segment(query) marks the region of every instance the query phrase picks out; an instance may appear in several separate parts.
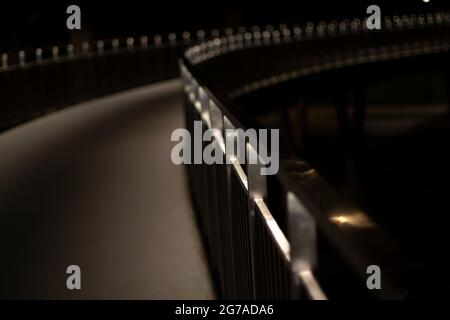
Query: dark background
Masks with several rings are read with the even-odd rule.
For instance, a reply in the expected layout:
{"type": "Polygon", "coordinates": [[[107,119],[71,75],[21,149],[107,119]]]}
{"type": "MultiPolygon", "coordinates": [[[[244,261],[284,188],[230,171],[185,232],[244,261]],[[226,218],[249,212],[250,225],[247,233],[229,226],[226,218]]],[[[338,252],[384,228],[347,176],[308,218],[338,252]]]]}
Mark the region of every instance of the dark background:
{"type": "Polygon", "coordinates": [[[398,3],[394,1],[364,1],[354,2],[332,1],[300,1],[279,1],[246,3],[218,2],[196,2],[192,5],[175,1],[122,1],[118,2],[104,1],[65,1],[5,2],[0,5],[0,51],[7,51],[34,48],[66,43],[75,39],[87,40],[125,36],[136,36],[147,34],[178,32],[186,30],[194,31],[200,28],[214,28],[235,27],[240,25],[289,23],[349,18],[366,16],[367,5],[376,4],[380,6],[382,15],[407,14],[419,12],[431,12],[450,9],[450,1],[432,0],[428,3],[418,0],[403,1],[398,3]],[[81,8],[82,31],[69,31],[66,27],[66,7],[71,4],[78,4],[81,8]]]}

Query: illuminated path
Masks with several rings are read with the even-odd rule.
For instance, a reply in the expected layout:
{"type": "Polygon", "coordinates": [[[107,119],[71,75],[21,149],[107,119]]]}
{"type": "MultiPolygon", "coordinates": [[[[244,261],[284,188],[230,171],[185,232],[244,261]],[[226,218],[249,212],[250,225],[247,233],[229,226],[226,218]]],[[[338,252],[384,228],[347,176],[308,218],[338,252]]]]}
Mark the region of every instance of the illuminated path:
{"type": "Polygon", "coordinates": [[[133,90],[84,103],[55,113],[6,132],[0,136],[0,298],[49,298],[124,299],[181,298],[204,299],[213,298],[213,292],[199,234],[195,225],[187,190],[183,167],[174,166],[170,159],[171,144],[169,135],[173,129],[183,126],[181,83],[175,80],[133,90]],[[66,289],[66,267],[72,264],[80,265],[82,272],[82,291],[70,291],[66,289]]]}

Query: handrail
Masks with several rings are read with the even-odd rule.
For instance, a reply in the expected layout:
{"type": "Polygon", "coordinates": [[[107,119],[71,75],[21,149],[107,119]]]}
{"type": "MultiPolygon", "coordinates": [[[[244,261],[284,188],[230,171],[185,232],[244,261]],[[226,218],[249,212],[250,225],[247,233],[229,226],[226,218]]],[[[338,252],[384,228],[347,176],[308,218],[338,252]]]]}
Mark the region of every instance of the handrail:
{"type": "MultiPolygon", "coordinates": [[[[244,129],[261,127],[250,115],[236,106],[234,99],[246,94],[285,82],[351,66],[450,52],[450,42],[448,36],[448,26],[450,26],[450,13],[438,13],[417,16],[386,17],[381,31],[369,31],[360,19],[346,20],[339,22],[309,24],[304,28],[299,27],[263,30],[255,29],[249,32],[244,30],[240,35],[230,35],[205,42],[188,49],[180,62],[181,72],[185,82],[187,92],[193,103],[199,102],[198,91],[206,92],[207,97],[200,104],[213,104],[219,109],[224,121],[229,122],[232,127],[244,129]],[[351,36],[353,40],[367,40],[374,34],[386,34],[392,34],[393,41],[381,47],[366,46],[362,52],[352,52],[346,56],[335,55],[323,60],[317,57],[307,66],[285,70],[277,74],[269,73],[267,77],[236,85],[232,76],[227,83],[224,74],[217,71],[220,66],[227,68],[238,60],[239,54],[254,50],[248,54],[254,57],[264,54],[264,49],[276,46],[290,46],[302,42],[339,38],[351,36]],[[410,42],[408,32],[424,31],[418,38],[423,40],[410,42]]],[[[290,251],[292,256],[291,271],[295,274],[308,274],[314,279],[315,225],[327,236],[338,250],[361,276],[365,276],[366,267],[372,264],[379,264],[384,271],[381,298],[403,298],[407,295],[405,284],[410,274],[406,273],[410,262],[402,255],[398,247],[385,231],[360,210],[351,204],[343,202],[331,186],[309,165],[297,157],[291,157],[282,161],[279,172],[276,177],[287,193],[285,197],[289,203],[289,230],[291,246],[296,248],[295,252],[290,251]],[[307,228],[309,236],[297,238],[296,231],[300,233],[300,228],[307,228]],[[355,224],[342,224],[343,219],[357,219],[355,224]],[[297,218],[297,211],[301,217],[297,218]]],[[[307,287],[313,283],[314,293],[318,290],[315,282],[304,279],[301,285],[307,287]]],[[[253,180],[261,181],[261,177],[246,176],[251,186],[253,180]]],[[[311,294],[312,298],[325,297],[320,294],[311,294]]],[[[264,200],[253,199],[265,204],[264,200]]],[[[252,207],[251,200],[248,208],[252,207]]]]}
{"type": "MultiPolygon", "coordinates": [[[[359,19],[314,23],[289,27],[283,24],[276,28],[269,25],[264,28],[255,26],[232,29],[188,32],[149,36],[116,38],[83,43],[79,49],[72,44],[1,54],[0,87],[4,97],[0,112],[0,129],[5,129],[67,105],[127,88],[176,76],[177,72],[175,62],[183,50],[188,48],[180,60],[181,72],[186,86],[188,120],[202,120],[205,128],[217,128],[222,132],[227,127],[247,129],[263,127],[235,103],[236,99],[251,93],[297,79],[302,79],[353,66],[444,53],[450,51],[450,43],[446,33],[450,24],[450,14],[441,12],[433,14],[385,17],[381,32],[367,30],[364,21],[359,19]],[[264,54],[269,50],[306,45],[313,44],[325,49],[328,42],[338,39],[365,40],[387,34],[391,35],[392,43],[374,46],[365,44],[350,52],[345,51],[334,54],[311,51],[304,61],[298,61],[292,66],[281,65],[243,79],[232,78],[224,86],[219,74],[209,72],[244,54],[264,54]],[[410,33],[417,35],[420,30],[419,40],[410,41],[410,33]]],[[[327,298],[315,276],[316,258],[316,228],[320,229],[358,272],[375,260],[384,270],[382,297],[396,298],[405,296],[401,270],[407,262],[387,234],[366,215],[350,204],[344,203],[326,181],[306,163],[297,157],[290,156],[282,161],[276,178],[286,191],[283,195],[287,203],[289,236],[274,217],[266,198],[271,196],[266,179],[262,179],[251,166],[243,167],[235,161],[224,167],[193,169],[191,178],[194,192],[204,192],[212,197],[204,203],[197,203],[202,213],[206,230],[211,234],[230,231],[231,246],[210,235],[211,248],[218,251],[214,259],[219,262],[218,268],[226,297],[239,298],[295,297],[327,298]],[[226,269],[226,258],[248,271],[249,283],[240,284],[238,270],[226,269]],[[239,211],[249,229],[242,229],[230,214],[233,209],[239,211]],[[358,216],[359,226],[343,225],[341,218],[358,216]],[[276,251],[276,256],[268,257],[265,249],[276,251]],[[269,270],[257,263],[268,263],[273,270],[269,270]],[[270,271],[279,274],[279,278],[273,280],[270,271]],[[254,241],[266,241],[263,248],[254,241]],[[245,240],[237,241],[233,232],[245,240]],[[302,235],[295,232],[299,229],[306,230],[302,235]],[[283,284],[289,278],[289,286],[283,284]]],[[[251,145],[247,145],[247,152],[253,152],[251,145]]]]}

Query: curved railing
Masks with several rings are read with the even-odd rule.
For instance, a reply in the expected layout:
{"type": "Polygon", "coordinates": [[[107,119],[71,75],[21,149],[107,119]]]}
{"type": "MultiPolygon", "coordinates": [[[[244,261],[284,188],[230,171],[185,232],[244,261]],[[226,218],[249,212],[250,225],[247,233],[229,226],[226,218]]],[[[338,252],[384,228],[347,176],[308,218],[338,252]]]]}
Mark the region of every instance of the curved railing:
{"type": "MultiPolygon", "coordinates": [[[[307,163],[287,150],[280,150],[281,158],[280,170],[275,177],[261,175],[258,168],[263,165],[239,164],[234,151],[230,152],[228,164],[200,165],[188,165],[193,195],[208,242],[212,261],[225,298],[252,299],[279,299],[303,297],[322,300],[328,296],[317,270],[317,233],[322,234],[341,258],[336,264],[348,265],[360,286],[365,287],[367,266],[374,264],[383,268],[382,289],[374,293],[380,298],[403,298],[407,296],[414,268],[385,230],[357,207],[342,200],[330,185],[307,163]]],[[[446,65],[450,48],[449,30],[450,14],[437,13],[417,16],[386,17],[381,30],[368,30],[360,19],[288,27],[242,28],[238,34],[228,34],[197,45],[187,50],[180,65],[185,85],[187,128],[194,134],[193,120],[202,121],[202,130],[217,129],[215,139],[225,157],[226,129],[262,128],[257,120],[258,106],[240,105],[246,95],[256,95],[263,90],[296,80],[303,90],[323,94],[326,86],[340,87],[340,83],[360,66],[374,70],[380,68],[389,71],[393,63],[403,68],[420,67],[420,62],[426,59],[446,65]]],[[[246,142],[247,157],[255,153],[258,147],[246,142]]]]}
{"type": "MultiPolygon", "coordinates": [[[[242,110],[238,102],[265,89],[297,81],[308,91],[322,93],[321,85],[335,85],[339,89],[339,76],[359,66],[379,68],[384,62],[408,66],[424,58],[440,62],[446,61],[450,47],[448,32],[450,17],[446,12],[416,16],[386,17],[380,31],[367,31],[364,22],[358,19],[289,26],[244,27],[233,29],[202,31],[162,36],[101,40],[93,44],[85,42],[79,48],[71,44],[1,55],[0,86],[2,101],[0,108],[0,130],[9,128],[42,115],[75,103],[136,86],[175,77],[179,71],[175,62],[181,57],[180,66],[185,85],[187,128],[193,132],[193,120],[202,121],[202,129],[215,128],[222,132],[214,138],[225,154],[225,128],[261,128],[252,114],[256,110],[242,110]]],[[[283,149],[279,173],[274,176],[260,176],[259,165],[241,165],[231,155],[230,164],[218,165],[188,165],[193,197],[207,241],[212,264],[224,298],[255,299],[274,299],[301,298],[324,299],[328,294],[318,273],[317,249],[318,235],[322,233],[360,283],[364,278],[366,265],[377,264],[383,268],[383,290],[377,292],[382,298],[401,298],[406,295],[407,281],[403,266],[410,266],[391,238],[364,213],[352,204],[344,202],[329,184],[307,162],[283,149]],[[340,220],[355,218],[359,223],[341,228],[340,220]]],[[[246,144],[247,156],[255,154],[256,147],[246,144]]]]}
{"type": "Polygon", "coordinates": [[[177,59],[187,47],[200,42],[216,35],[218,31],[214,29],[208,31],[200,30],[192,34],[186,31],[179,34],[173,33],[161,35],[106,39],[93,42],[84,42],[78,46],[72,44],[3,53],[0,56],[0,93],[2,98],[0,104],[0,131],[4,130],[53,111],[83,101],[141,85],[178,77],[177,59]]]}

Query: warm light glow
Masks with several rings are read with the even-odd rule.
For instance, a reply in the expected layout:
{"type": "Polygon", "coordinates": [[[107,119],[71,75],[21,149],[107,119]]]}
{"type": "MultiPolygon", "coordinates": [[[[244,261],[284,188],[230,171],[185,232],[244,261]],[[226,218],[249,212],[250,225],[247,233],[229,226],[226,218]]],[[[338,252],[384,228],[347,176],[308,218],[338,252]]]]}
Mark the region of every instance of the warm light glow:
{"type": "Polygon", "coordinates": [[[361,212],[353,212],[351,213],[344,213],[335,215],[330,218],[331,221],[341,226],[349,226],[365,228],[371,227],[375,226],[375,224],[365,213],[361,212]]]}
{"type": "Polygon", "coordinates": [[[340,224],[346,223],[349,220],[344,216],[336,216],[338,217],[333,217],[333,220],[339,223],[340,224]]]}
{"type": "Polygon", "coordinates": [[[431,0],[422,0],[423,2],[427,3],[431,0]]]}

